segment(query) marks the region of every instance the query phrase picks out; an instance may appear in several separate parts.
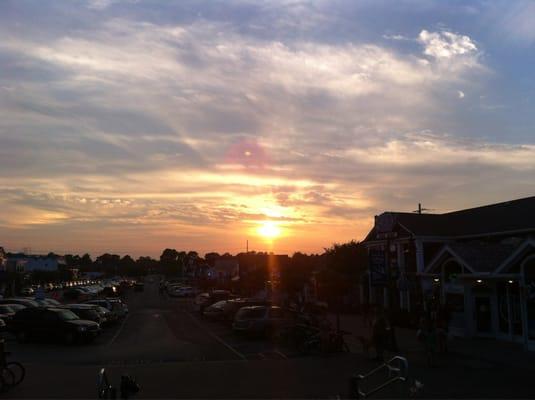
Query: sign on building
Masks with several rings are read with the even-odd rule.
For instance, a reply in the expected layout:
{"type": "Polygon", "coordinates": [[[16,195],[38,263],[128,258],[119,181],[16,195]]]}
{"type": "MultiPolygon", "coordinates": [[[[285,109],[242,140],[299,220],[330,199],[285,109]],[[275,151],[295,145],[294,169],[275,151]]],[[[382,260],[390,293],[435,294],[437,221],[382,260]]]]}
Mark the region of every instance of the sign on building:
{"type": "Polygon", "coordinates": [[[385,251],[378,249],[370,249],[369,254],[369,259],[370,281],[372,286],[383,286],[387,284],[387,275],[386,262],[385,251]]]}

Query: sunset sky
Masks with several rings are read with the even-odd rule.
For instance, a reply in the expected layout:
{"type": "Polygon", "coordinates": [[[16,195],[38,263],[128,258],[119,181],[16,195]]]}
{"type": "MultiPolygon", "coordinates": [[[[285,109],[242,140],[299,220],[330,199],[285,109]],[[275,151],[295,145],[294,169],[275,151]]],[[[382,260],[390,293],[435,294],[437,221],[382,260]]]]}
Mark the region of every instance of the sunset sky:
{"type": "Polygon", "coordinates": [[[320,252],[334,242],[362,239],[373,224],[373,216],[385,210],[412,211],[419,205],[441,212],[535,195],[535,1],[356,1],[254,0],[160,1],[112,0],[44,1],[0,0],[0,245],[13,252],[29,246],[33,252],[115,253],[158,256],[163,248],[238,253],[249,239],[249,249],[281,253],[320,252]]]}

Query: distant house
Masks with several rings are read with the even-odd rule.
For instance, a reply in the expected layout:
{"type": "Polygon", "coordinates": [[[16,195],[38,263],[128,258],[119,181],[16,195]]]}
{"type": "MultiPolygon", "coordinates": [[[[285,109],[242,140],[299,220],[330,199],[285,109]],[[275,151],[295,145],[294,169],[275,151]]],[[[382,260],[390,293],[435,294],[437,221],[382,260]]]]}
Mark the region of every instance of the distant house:
{"type": "Polygon", "coordinates": [[[229,281],[234,278],[239,276],[239,261],[235,258],[220,258],[215,260],[213,267],[208,268],[206,273],[208,279],[222,281],[229,281]]]}
{"type": "Polygon", "coordinates": [[[492,337],[523,343],[527,348],[535,350],[535,196],[496,204],[442,214],[433,214],[385,212],[376,217],[374,226],[364,241],[369,253],[369,267],[366,281],[362,282],[370,303],[377,304],[396,312],[402,311],[413,312],[429,311],[440,306],[450,310],[450,331],[455,334],[467,336],[492,337]]]}
{"type": "Polygon", "coordinates": [[[7,256],[5,252],[3,247],[0,247],[0,271],[5,272],[7,269],[7,256]]]}
{"type": "Polygon", "coordinates": [[[55,256],[51,257],[47,256],[30,255],[20,254],[9,255],[7,259],[7,270],[21,273],[37,271],[46,271],[51,272],[58,271],[60,267],[65,265],[64,258],[55,256]]]}

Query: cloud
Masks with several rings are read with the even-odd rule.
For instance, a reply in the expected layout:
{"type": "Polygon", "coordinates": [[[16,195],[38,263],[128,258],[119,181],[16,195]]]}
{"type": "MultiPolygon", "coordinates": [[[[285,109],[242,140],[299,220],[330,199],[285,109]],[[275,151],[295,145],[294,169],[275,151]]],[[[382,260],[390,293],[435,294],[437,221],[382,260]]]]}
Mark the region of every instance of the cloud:
{"type": "Polygon", "coordinates": [[[391,35],[386,34],[382,36],[383,38],[388,40],[403,41],[409,41],[414,40],[403,35],[398,34],[392,35],[391,35]]]}
{"type": "MultiPolygon", "coordinates": [[[[221,8],[215,3],[164,5],[146,14],[126,3],[114,8],[109,1],[95,3],[104,10],[96,20],[94,10],[76,10],[77,26],[39,26],[44,35],[11,34],[0,45],[0,59],[6,67],[0,76],[0,91],[0,186],[2,190],[0,232],[14,247],[31,239],[57,248],[110,248],[155,254],[165,246],[234,251],[260,220],[276,218],[286,230],[289,248],[325,247],[330,242],[363,237],[374,214],[385,209],[412,210],[421,199],[434,208],[450,208],[465,191],[473,194],[474,203],[502,200],[505,192],[513,196],[533,189],[534,149],[530,144],[512,144],[483,137],[490,123],[479,122],[473,134],[460,134],[467,129],[455,95],[483,92],[490,68],[480,56],[485,46],[460,33],[422,31],[415,40],[424,47],[391,48],[380,41],[380,32],[356,38],[351,22],[331,12],[323,16],[321,3],[294,2],[282,3],[243,1],[221,8]],[[310,33],[316,29],[302,15],[319,17],[322,35],[310,33]],[[506,190],[490,182],[498,175],[506,190]]],[[[396,41],[415,35],[400,29],[403,34],[384,37],[396,41]]],[[[0,26],[0,33],[7,37],[9,28],[0,26]]]]}
{"type": "Polygon", "coordinates": [[[463,99],[465,97],[465,93],[463,91],[459,90],[458,89],[457,94],[459,99],[463,99]]]}
{"type": "Polygon", "coordinates": [[[424,54],[437,59],[449,59],[464,55],[472,55],[478,50],[476,45],[467,35],[461,35],[446,31],[436,32],[430,32],[426,30],[422,30],[417,38],[424,47],[424,54]]]}

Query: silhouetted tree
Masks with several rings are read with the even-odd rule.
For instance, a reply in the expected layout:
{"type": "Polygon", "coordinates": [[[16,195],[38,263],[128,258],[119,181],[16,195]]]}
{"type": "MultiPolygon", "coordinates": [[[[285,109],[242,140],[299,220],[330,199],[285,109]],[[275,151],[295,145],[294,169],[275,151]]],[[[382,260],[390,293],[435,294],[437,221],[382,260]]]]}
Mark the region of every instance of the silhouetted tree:
{"type": "Polygon", "coordinates": [[[355,277],[360,275],[367,267],[367,250],[363,245],[355,241],[349,241],[351,242],[340,244],[334,244],[329,248],[325,249],[325,261],[327,269],[338,272],[347,276],[355,277]]]}
{"type": "Polygon", "coordinates": [[[216,252],[211,252],[206,254],[205,255],[205,260],[207,264],[211,267],[215,266],[215,262],[218,258],[222,257],[216,252]]]}
{"type": "Polygon", "coordinates": [[[106,253],[96,258],[95,263],[94,263],[100,271],[109,274],[118,274],[119,264],[121,259],[119,255],[106,253]]]}

